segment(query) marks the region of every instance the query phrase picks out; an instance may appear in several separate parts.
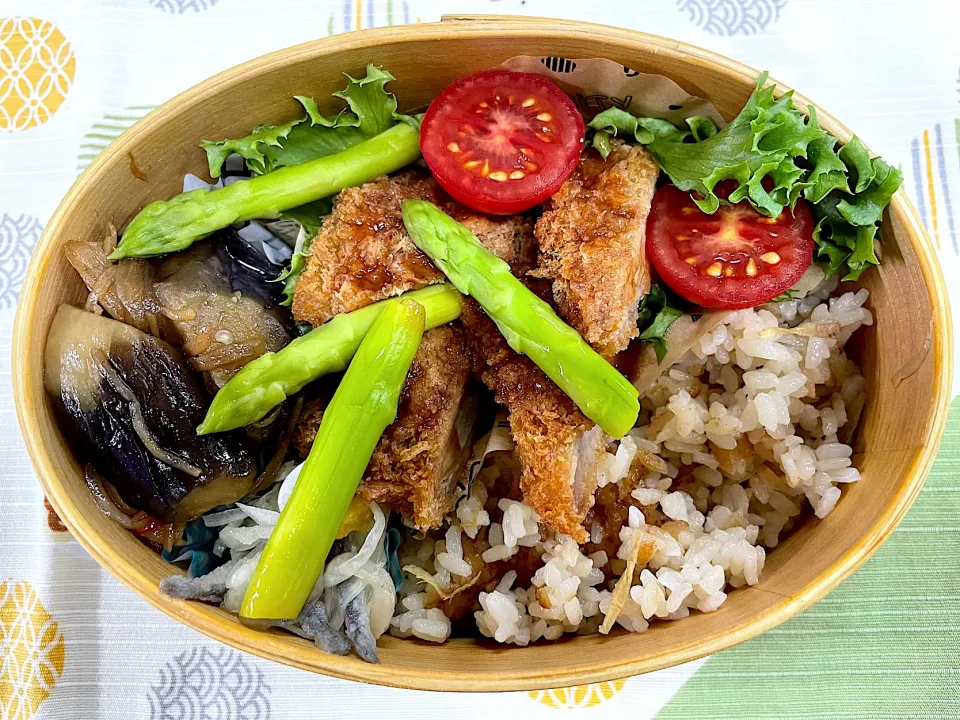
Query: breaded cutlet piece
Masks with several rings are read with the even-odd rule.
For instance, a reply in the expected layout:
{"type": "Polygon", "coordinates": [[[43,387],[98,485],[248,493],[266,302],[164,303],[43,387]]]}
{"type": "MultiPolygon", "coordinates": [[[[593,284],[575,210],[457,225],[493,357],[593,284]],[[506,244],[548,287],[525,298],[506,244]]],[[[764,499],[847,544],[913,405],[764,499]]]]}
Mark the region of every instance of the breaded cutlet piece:
{"type": "MultiPolygon", "coordinates": [[[[378,443],[358,491],[362,497],[399,512],[422,531],[440,527],[445,515],[452,511],[459,466],[466,461],[472,440],[469,424],[475,414],[468,388],[471,373],[469,356],[465,347],[463,328],[457,325],[447,325],[426,331],[412,363],[400,401],[396,420],[386,430],[378,443]]],[[[306,408],[300,418],[295,438],[295,446],[302,456],[308,453],[319,427],[322,410],[318,404],[306,408]]]]}
{"type": "Polygon", "coordinates": [[[531,220],[522,216],[488,217],[476,213],[452,201],[426,172],[410,171],[391,177],[382,177],[358,187],[344,190],[338,197],[330,214],[312,243],[304,271],[295,287],[292,311],[296,320],[318,326],[340,313],[349,312],[386,298],[443,281],[444,277],[424,254],[415,247],[403,225],[400,203],[407,199],[423,199],[435,203],[474,232],[485,246],[510,264],[518,272],[525,272],[535,265],[535,246],[531,220]]]}
{"type": "Polygon", "coordinates": [[[646,225],[659,171],[658,165],[644,148],[614,140],[612,152],[605,160],[592,148],[585,150],[577,169],[548,202],[546,210],[536,224],[535,232],[540,251],[538,268],[530,274],[553,281],[553,294],[559,313],[600,353],[608,358],[625,349],[631,339],[637,336],[638,304],[650,287],[650,274],[645,251],[646,225]]]}
{"type": "Polygon", "coordinates": [[[293,429],[290,443],[302,459],[307,457],[318,432],[329,398],[317,398],[305,403],[293,429]]]}
{"type": "Polygon", "coordinates": [[[513,351],[493,323],[474,300],[465,298],[461,319],[466,329],[467,341],[473,355],[474,369],[508,411],[510,426],[521,468],[521,487],[525,502],[537,512],[542,520],[556,531],[570,535],[579,543],[587,542],[589,536],[581,524],[593,503],[605,442],[604,433],[582,414],[569,397],[528,358],[513,351]]]}

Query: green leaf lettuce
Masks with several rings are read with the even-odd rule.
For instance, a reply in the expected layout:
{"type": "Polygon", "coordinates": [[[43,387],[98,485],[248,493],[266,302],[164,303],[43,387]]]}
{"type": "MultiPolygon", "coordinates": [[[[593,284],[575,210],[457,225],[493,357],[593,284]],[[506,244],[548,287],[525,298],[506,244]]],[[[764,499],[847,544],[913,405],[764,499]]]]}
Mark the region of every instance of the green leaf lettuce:
{"type": "Polygon", "coordinates": [[[654,118],[635,118],[623,110],[609,110],[597,115],[588,125],[594,130],[592,143],[604,157],[610,152],[610,137],[619,136],[645,145],[677,188],[692,192],[694,201],[705,213],[712,214],[723,204],[747,200],[760,212],[772,218],[793,207],[800,197],[811,203],[817,225],[814,235],[817,258],[826,263],[831,274],[840,273],[844,280],[856,280],[868,266],[880,264],[873,245],[880,239],[879,225],[884,209],[903,180],[901,173],[878,158],[872,158],[856,136],[837,151],[837,139],[821,128],[812,105],[806,115],[793,106],[791,90],[776,99],[774,85],[766,86],[767,74],[763,73],[745,107],[729,125],[719,131],[707,118],[688,118],[686,130],[654,118]],[[729,183],[725,199],[714,192],[721,182],[729,183]]]}
{"type": "Polygon", "coordinates": [[[305,112],[303,117],[282,125],[262,125],[257,127],[246,137],[215,142],[206,140],[201,144],[207,154],[210,175],[215,178],[220,176],[223,164],[230,154],[237,153],[243,157],[249,170],[255,175],[265,174],[285,166],[301,164],[310,160],[337,153],[385,131],[397,122],[417,122],[413,117],[398,114],[396,97],[385,90],[385,85],[395,78],[389,72],[370,64],[365,77],[359,79],[347,76],[347,88],[332,95],[346,103],[346,107],[335,115],[325,116],[319,109],[315,99],[304,96],[295,96],[305,112]]]}
{"type": "Polygon", "coordinates": [[[640,334],[639,339],[653,343],[658,363],[662,361],[667,352],[666,333],[669,328],[684,312],[679,306],[679,302],[674,298],[670,297],[661,285],[655,283],[639,305],[638,325],[645,328],[640,334]]]}

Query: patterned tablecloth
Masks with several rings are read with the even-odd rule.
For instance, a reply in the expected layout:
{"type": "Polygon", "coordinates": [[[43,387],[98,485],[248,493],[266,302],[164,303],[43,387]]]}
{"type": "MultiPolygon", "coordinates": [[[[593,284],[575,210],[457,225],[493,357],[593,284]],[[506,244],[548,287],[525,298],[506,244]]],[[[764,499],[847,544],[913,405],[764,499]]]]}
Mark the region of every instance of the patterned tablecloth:
{"type": "Polygon", "coordinates": [[[558,0],[60,0],[0,0],[0,423],[0,718],[239,720],[243,718],[495,717],[554,718],[574,715],[685,718],[960,717],[960,409],[953,411],[938,461],[907,520],[866,566],[813,608],[761,637],[702,661],[624,681],[540,692],[472,696],[367,688],[271,664],[210,641],[153,609],[108,575],[66,534],[49,531],[40,492],[16,426],[10,386],[10,340],[15,302],[32,247],[56,205],[77,175],[108,142],[152,107],[217,71],[266,52],[310,39],[367,27],[437,20],[441,12],[549,15],[622,25],[698,43],[770,72],[832,110],[880,154],[903,169],[906,184],[940,253],[946,274],[956,291],[960,249],[960,113],[958,89],[960,7],[955,0],[558,0]]]}

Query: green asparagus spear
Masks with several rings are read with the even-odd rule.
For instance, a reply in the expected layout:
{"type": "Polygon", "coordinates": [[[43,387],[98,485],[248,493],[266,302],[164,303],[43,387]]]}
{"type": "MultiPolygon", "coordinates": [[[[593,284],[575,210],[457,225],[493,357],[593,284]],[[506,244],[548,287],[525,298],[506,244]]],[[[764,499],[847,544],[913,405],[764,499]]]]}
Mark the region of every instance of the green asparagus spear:
{"type": "Polygon", "coordinates": [[[117,248],[110,256],[111,261],[129,257],[149,257],[182,250],[211,233],[240,221],[275,217],[282,211],[297,207],[333,194],[347,187],[357,186],[378,176],[395,171],[420,157],[418,130],[411,124],[400,122],[380,134],[340,152],[211,191],[200,189],[181,194],[168,201],[156,201],[146,206],[128,225],[117,248]]]}
{"type": "Polygon", "coordinates": [[[333,541],[381,435],[396,416],[400,392],[424,331],[424,310],[416,301],[402,298],[388,301],[365,337],[324,415],[316,438],[290,498],[284,508],[261,556],[245,595],[240,612],[241,618],[278,620],[296,618],[322,572],[333,541]]]}
{"type": "MultiPolygon", "coordinates": [[[[382,301],[349,313],[338,315],[325,324],[296,339],[278,352],[265,354],[245,366],[216,394],[201,425],[197,429],[198,434],[221,432],[248,425],[262,418],[271,410],[310,382],[324,375],[344,370],[356,352],[362,339],[389,301],[382,301]]],[[[424,307],[426,328],[430,329],[455,320],[461,312],[461,294],[450,285],[443,283],[407,293],[402,297],[417,301],[424,307]]]]}
{"type": "Polygon", "coordinates": [[[576,331],[564,323],[547,303],[540,299],[513,276],[507,263],[486,250],[468,229],[451,218],[433,204],[420,200],[405,200],[402,206],[404,224],[414,243],[429,256],[460,292],[473,296],[496,324],[512,349],[527,356],[574,401],[584,414],[611,436],[619,438],[634,426],[639,412],[638,392],[631,383],[589,346],[576,331]]]}

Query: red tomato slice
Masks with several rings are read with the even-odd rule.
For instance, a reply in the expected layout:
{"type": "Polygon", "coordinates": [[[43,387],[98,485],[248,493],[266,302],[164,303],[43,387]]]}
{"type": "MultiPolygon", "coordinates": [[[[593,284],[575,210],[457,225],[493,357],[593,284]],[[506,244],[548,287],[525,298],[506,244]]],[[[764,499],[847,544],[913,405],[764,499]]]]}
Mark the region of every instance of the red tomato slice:
{"type": "Polygon", "coordinates": [[[437,181],[454,199],[483,213],[510,214],[526,210],[540,203],[554,193],[577,166],[584,140],[584,121],[571,99],[549,80],[534,74],[492,69],[465,77],[448,86],[432,102],[422,122],[420,141],[423,156],[437,181]]]}
{"type": "Polygon", "coordinates": [[[814,222],[806,202],[799,199],[792,214],[786,209],[776,220],[762,215],[746,201],[730,206],[722,205],[714,215],[707,215],[699,209],[687,193],[667,184],[656,192],[647,225],[647,250],[654,267],[665,283],[680,296],[703,307],[717,309],[738,309],[756,306],[778,296],[797,282],[812,262],[814,222]]]}

